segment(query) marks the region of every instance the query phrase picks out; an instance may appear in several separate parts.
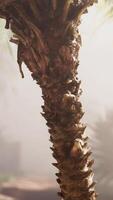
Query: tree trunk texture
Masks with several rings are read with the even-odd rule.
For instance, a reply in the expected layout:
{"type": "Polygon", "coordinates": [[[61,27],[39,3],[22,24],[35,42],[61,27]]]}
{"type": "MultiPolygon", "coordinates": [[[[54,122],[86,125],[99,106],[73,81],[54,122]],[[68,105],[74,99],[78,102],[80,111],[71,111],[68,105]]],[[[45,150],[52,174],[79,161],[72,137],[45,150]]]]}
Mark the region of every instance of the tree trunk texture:
{"type": "Polygon", "coordinates": [[[80,16],[87,11],[87,7],[93,4],[96,0],[21,0],[5,0],[0,2],[0,16],[6,19],[6,28],[10,28],[14,34],[12,39],[10,40],[18,45],[18,52],[17,59],[22,77],[24,76],[21,66],[23,61],[25,63],[30,71],[33,78],[40,86],[42,90],[42,96],[44,100],[44,105],[42,106],[43,112],[42,114],[47,121],[47,126],[49,127],[50,139],[53,145],[51,148],[53,152],[53,156],[57,162],[52,164],[58,169],[58,173],[56,173],[57,181],[60,186],[60,192],[58,193],[61,198],[65,200],[95,200],[96,196],[93,179],[93,173],[92,168],[93,160],[90,159],[91,152],[87,144],[87,137],[84,136],[84,131],[86,127],[81,123],[81,119],[84,113],[79,98],[81,93],[80,86],[80,82],[77,76],[77,69],[79,64],[78,57],[79,50],[81,43],[81,38],[78,31],[78,26],[80,23],[80,16]]]}

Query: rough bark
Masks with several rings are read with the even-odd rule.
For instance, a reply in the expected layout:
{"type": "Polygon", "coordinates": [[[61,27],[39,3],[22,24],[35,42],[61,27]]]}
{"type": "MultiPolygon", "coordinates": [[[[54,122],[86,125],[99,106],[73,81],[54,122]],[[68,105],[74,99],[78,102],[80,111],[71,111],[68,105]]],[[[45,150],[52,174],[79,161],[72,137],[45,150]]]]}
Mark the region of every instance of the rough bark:
{"type": "Polygon", "coordinates": [[[92,5],[96,1],[92,0],[83,0],[81,1],[75,0],[22,0],[16,1],[6,0],[3,4],[0,0],[0,16],[6,19],[6,28],[10,27],[14,34],[14,37],[10,40],[18,45],[18,52],[17,59],[22,77],[24,77],[21,66],[22,62],[26,64],[30,71],[33,78],[42,89],[42,96],[44,100],[44,105],[42,106],[43,112],[42,114],[47,121],[47,126],[49,127],[50,139],[53,145],[51,148],[53,152],[53,156],[57,162],[52,164],[59,169],[57,174],[56,172],[57,180],[61,190],[58,194],[65,200],[96,200],[96,195],[94,187],[92,166],[93,162],[90,158],[91,152],[88,147],[87,143],[87,139],[84,135],[85,126],[80,121],[84,113],[79,98],[81,93],[80,86],[80,82],[77,76],[77,69],[79,64],[78,57],[79,50],[81,43],[81,38],[78,31],[78,26],[80,22],[80,17],[86,10],[88,6],[92,5]]]}

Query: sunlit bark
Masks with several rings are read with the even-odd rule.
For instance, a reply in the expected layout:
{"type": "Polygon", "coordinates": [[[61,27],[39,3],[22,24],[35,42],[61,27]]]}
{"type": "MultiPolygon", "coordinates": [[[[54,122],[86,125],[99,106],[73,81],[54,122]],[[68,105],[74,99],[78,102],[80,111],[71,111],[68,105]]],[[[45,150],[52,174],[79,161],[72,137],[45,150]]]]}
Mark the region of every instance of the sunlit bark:
{"type": "Polygon", "coordinates": [[[2,1],[0,1],[0,16],[6,19],[6,29],[10,26],[15,36],[10,40],[18,45],[18,52],[17,59],[22,77],[24,77],[21,66],[23,61],[31,72],[33,78],[42,89],[42,96],[44,100],[44,105],[42,106],[43,112],[42,114],[47,121],[47,126],[49,127],[50,139],[53,145],[51,148],[53,152],[53,156],[57,162],[52,164],[59,169],[57,174],[56,172],[57,180],[61,190],[58,194],[65,200],[96,200],[96,194],[94,189],[93,174],[91,167],[92,167],[93,162],[90,158],[91,152],[88,147],[87,140],[84,135],[85,126],[80,121],[84,113],[79,98],[81,93],[80,86],[80,82],[77,76],[77,69],[79,64],[78,57],[79,50],[81,43],[81,38],[78,31],[78,27],[82,13],[86,12],[87,7],[97,1],[91,0],[46,0],[30,0],[10,1],[6,0],[2,5],[2,1]]]}

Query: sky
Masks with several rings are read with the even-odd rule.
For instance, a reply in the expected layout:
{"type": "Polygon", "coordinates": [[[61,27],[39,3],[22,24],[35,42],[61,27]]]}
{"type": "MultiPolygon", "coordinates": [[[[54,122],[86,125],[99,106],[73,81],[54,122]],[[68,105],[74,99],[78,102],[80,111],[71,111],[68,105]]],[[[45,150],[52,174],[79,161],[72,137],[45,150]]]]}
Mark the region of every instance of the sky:
{"type": "MultiPolygon", "coordinates": [[[[53,160],[50,149],[49,148],[51,145],[49,141],[49,136],[45,121],[41,115],[41,106],[43,103],[41,96],[41,90],[32,79],[28,71],[24,65],[23,70],[25,75],[25,79],[21,79],[19,72],[18,66],[16,62],[16,46],[12,44],[10,48],[7,48],[6,41],[7,43],[7,33],[5,32],[6,37],[1,40],[0,45],[0,91],[1,95],[0,100],[0,122],[1,126],[0,129],[3,134],[10,140],[14,140],[21,141],[22,149],[22,167],[24,171],[29,174],[37,174],[37,177],[45,178],[54,178],[54,168],[51,164],[53,160]]],[[[80,30],[82,37],[82,45],[79,56],[80,62],[79,71],[79,77],[82,81],[82,85],[83,93],[81,99],[85,113],[83,120],[89,127],[86,132],[90,135],[90,127],[96,120],[100,116],[104,117],[106,110],[113,109],[113,48],[113,22],[107,22],[103,23],[103,18],[95,7],[90,8],[88,14],[82,17],[82,23],[80,26],[80,30]]]]}

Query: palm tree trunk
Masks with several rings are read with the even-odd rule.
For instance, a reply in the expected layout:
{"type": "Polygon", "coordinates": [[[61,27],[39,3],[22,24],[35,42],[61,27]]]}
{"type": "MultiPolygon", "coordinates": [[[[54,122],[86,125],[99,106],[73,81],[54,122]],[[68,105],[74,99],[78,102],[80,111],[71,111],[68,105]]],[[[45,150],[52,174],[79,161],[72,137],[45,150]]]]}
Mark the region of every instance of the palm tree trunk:
{"type": "Polygon", "coordinates": [[[77,28],[80,22],[80,15],[85,12],[87,7],[93,4],[94,0],[84,0],[80,1],[76,0],[35,0],[13,1],[7,0],[2,4],[0,0],[0,16],[6,19],[6,29],[10,26],[15,36],[10,40],[18,44],[18,61],[22,78],[24,75],[21,67],[22,61],[26,64],[32,74],[33,79],[39,84],[42,89],[42,96],[44,100],[43,111],[42,115],[44,116],[47,121],[47,126],[49,127],[50,139],[53,145],[51,148],[53,152],[53,156],[57,162],[52,164],[59,169],[57,174],[56,172],[57,180],[61,190],[58,194],[65,200],[96,200],[96,194],[94,190],[93,173],[91,169],[93,162],[90,158],[91,152],[88,147],[87,143],[87,139],[84,135],[85,126],[80,121],[83,115],[82,106],[79,100],[79,97],[81,93],[80,86],[80,82],[77,77],[77,68],[79,64],[78,57],[79,50],[81,43],[81,38],[77,28]]]}

